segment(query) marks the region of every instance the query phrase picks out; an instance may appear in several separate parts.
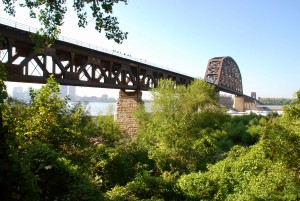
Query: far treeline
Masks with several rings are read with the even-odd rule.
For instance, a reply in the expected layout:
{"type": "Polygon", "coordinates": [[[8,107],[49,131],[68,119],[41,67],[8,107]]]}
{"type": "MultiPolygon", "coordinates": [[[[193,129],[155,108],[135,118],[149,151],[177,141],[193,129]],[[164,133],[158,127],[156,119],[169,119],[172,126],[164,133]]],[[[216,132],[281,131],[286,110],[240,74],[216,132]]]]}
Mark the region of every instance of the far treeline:
{"type": "MultiPolygon", "coordinates": [[[[259,101],[264,105],[287,105],[291,104],[292,100],[293,99],[281,98],[258,98],[259,101]]],[[[221,95],[219,98],[220,104],[227,107],[227,108],[231,108],[233,104],[233,98],[231,96],[221,95]]]]}
{"type": "Polygon", "coordinates": [[[259,101],[264,105],[287,105],[291,104],[292,100],[293,99],[281,98],[258,98],[259,101]]]}

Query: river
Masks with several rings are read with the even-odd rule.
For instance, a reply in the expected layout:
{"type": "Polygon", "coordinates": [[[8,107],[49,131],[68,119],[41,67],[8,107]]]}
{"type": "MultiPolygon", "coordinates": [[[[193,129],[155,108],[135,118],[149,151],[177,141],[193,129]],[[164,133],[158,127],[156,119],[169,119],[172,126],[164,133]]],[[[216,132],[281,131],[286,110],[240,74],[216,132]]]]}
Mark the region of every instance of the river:
{"type": "MultiPolygon", "coordinates": [[[[114,114],[116,111],[117,106],[117,102],[83,102],[84,108],[85,106],[86,111],[88,111],[91,116],[105,115],[110,114],[114,114]]],[[[150,102],[145,102],[146,111],[150,111],[150,102]]],[[[76,104],[76,102],[70,102],[71,106],[72,105],[76,104]]]]}

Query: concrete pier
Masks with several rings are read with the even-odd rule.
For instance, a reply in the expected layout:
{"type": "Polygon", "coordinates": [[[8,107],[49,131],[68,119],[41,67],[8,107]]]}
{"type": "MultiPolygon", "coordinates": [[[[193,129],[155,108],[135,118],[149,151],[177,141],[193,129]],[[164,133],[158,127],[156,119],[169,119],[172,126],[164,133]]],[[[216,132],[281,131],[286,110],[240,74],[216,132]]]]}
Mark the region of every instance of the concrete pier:
{"type": "Polygon", "coordinates": [[[242,96],[235,96],[234,98],[234,102],[233,107],[234,109],[240,112],[244,112],[244,97],[242,96]]]}
{"type": "Polygon", "coordinates": [[[130,138],[131,137],[137,134],[137,133],[139,126],[134,116],[134,112],[137,107],[141,104],[142,104],[142,92],[138,91],[132,91],[128,92],[124,90],[120,90],[119,94],[119,98],[117,104],[117,110],[115,118],[115,121],[119,123],[120,127],[126,136],[130,138]]]}

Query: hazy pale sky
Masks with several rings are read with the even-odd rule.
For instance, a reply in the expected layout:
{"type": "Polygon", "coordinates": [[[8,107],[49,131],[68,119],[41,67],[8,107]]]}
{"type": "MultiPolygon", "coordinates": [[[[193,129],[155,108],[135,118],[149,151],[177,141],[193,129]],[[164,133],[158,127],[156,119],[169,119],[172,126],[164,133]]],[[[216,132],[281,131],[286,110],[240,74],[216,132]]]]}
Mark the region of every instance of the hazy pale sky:
{"type": "MultiPolygon", "coordinates": [[[[218,56],[231,56],[238,65],[242,76],[244,93],[248,95],[254,90],[258,97],[280,97],[291,98],[294,93],[300,89],[300,68],[298,60],[300,59],[300,1],[296,0],[225,0],[128,0],[128,6],[121,3],[114,7],[114,13],[118,18],[122,30],[129,32],[127,40],[120,45],[106,39],[103,34],[99,34],[94,30],[92,22],[87,28],[77,28],[76,14],[69,8],[62,30],[62,35],[109,49],[118,51],[159,64],[194,77],[204,77],[207,64],[210,58],[218,56]]],[[[38,26],[37,22],[27,17],[28,10],[24,9],[19,9],[15,18],[9,17],[3,10],[1,3],[1,17],[10,19],[33,26],[38,26]]],[[[116,90],[101,89],[91,90],[85,88],[76,90],[82,95],[96,95],[100,93],[117,93],[116,90]]]]}

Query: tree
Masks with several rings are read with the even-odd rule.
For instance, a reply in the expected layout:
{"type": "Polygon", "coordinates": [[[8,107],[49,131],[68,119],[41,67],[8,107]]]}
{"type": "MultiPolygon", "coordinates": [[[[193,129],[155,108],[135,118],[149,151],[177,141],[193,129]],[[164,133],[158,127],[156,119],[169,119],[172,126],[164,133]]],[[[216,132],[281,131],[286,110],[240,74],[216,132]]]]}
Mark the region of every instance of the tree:
{"type": "Polygon", "coordinates": [[[259,116],[252,114],[249,115],[239,116],[231,116],[230,121],[225,127],[224,130],[226,131],[226,135],[220,136],[220,140],[219,138],[221,149],[222,147],[224,151],[230,151],[228,150],[232,147],[231,146],[239,144],[239,145],[248,146],[254,144],[257,140],[256,134],[258,133],[258,129],[254,123],[259,121],[259,119],[263,119],[264,117],[259,116]]]}
{"type": "Polygon", "coordinates": [[[215,137],[221,130],[223,123],[226,122],[228,117],[220,107],[216,99],[216,95],[213,87],[207,84],[202,80],[194,80],[188,87],[177,85],[173,82],[169,80],[160,80],[159,86],[152,91],[153,101],[151,108],[151,114],[141,111],[137,114],[141,124],[138,136],[139,143],[144,144],[146,151],[148,149],[149,157],[155,161],[158,168],[161,172],[167,171],[184,173],[201,169],[205,169],[207,163],[213,161],[216,153],[215,137]]]}
{"type": "MultiPolygon", "coordinates": [[[[98,0],[74,0],[72,6],[77,13],[78,19],[78,26],[83,28],[87,26],[88,22],[87,18],[89,13],[91,13],[93,19],[95,19],[95,29],[100,33],[104,31],[108,39],[112,39],[118,43],[122,43],[127,37],[128,32],[122,32],[119,27],[119,23],[116,17],[112,16],[113,11],[113,7],[116,3],[123,2],[127,5],[127,0],[104,0],[106,1],[98,0]]],[[[19,3],[19,7],[27,7],[29,10],[29,14],[31,18],[38,18],[42,26],[37,35],[34,36],[35,40],[46,43],[49,46],[58,36],[60,32],[60,26],[64,24],[65,14],[67,11],[67,0],[26,0],[25,2],[19,3]]],[[[5,6],[4,10],[9,14],[14,16],[16,12],[15,8],[17,0],[4,0],[2,1],[5,6]]]]}
{"type": "MultiPolygon", "coordinates": [[[[10,176],[11,176],[10,172],[11,160],[9,159],[8,152],[8,146],[6,142],[6,138],[7,130],[4,124],[3,119],[4,101],[7,99],[8,95],[5,83],[7,77],[5,65],[0,61],[0,163],[2,164],[0,168],[0,188],[2,189],[0,195],[1,200],[9,200],[9,194],[11,187],[10,176]]],[[[5,39],[0,35],[0,44],[1,46],[4,42],[5,44],[5,39]]]]}
{"type": "Polygon", "coordinates": [[[261,119],[255,123],[256,127],[259,131],[259,139],[257,143],[252,146],[248,147],[235,146],[227,153],[227,157],[215,164],[208,166],[208,170],[206,171],[184,175],[178,180],[178,186],[189,200],[299,200],[300,190],[300,179],[299,174],[300,168],[300,132],[299,128],[300,106],[300,91],[298,91],[291,105],[284,107],[284,114],[282,118],[261,119]],[[259,128],[257,124],[260,124],[259,128]]]}
{"type": "Polygon", "coordinates": [[[300,90],[295,93],[295,97],[291,103],[290,105],[284,107],[284,113],[283,118],[286,125],[290,125],[291,127],[292,128],[297,130],[297,128],[299,133],[300,129],[299,131],[300,121],[300,90]]]}
{"type": "MultiPolygon", "coordinates": [[[[21,200],[101,200],[101,191],[94,183],[94,179],[90,177],[91,173],[90,166],[90,159],[92,148],[92,144],[89,140],[91,133],[82,133],[82,131],[87,131],[86,124],[87,119],[84,116],[84,111],[82,106],[78,105],[72,107],[68,105],[67,98],[64,99],[59,97],[59,84],[55,81],[53,76],[50,76],[46,85],[35,91],[32,88],[30,92],[31,98],[30,103],[21,105],[7,100],[3,116],[4,122],[8,129],[8,135],[6,139],[8,150],[8,156],[10,161],[2,163],[2,167],[9,166],[9,171],[10,177],[6,177],[6,181],[10,182],[9,189],[7,189],[7,200],[12,200],[13,196],[21,200]]],[[[1,185],[9,183],[1,182],[1,185]]]]}
{"type": "Polygon", "coordinates": [[[143,171],[137,173],[132,181],[128,182],[122,186],[117,185],[105,194],[107,200],[186,200],[181,190],[176,184],[178,179],[181,175],[190,173],[194,171],[205,170],[207,164],[215,162],[217,155],[216,139],[221,132],[223,124],[229,120],[229,118],[219,105],[213,86],[207,84],[202,80],[194,80],[188,87],[174,84],[171,80],[160,80],[159,86],[151,91],[153,97],[153,101],[151,105],[151,112],[147,113],[142,107],[137,112],[137,116],[140,122],[140,128],[135,142],[140,150],[144,150],[148,155],[149,160],[154,162],[150,169],[143,168],[143,171]]]}
{"type": "Polygon", "coordinates": [[[50,144],[55,148],[71,154],[76,153],[76,150],[81,147],[83,143],[87,143],[88,141],[87,137],[81,134],[81,119],[83,112],[83,108],[76,106],[73,111],[68,104],[68,99],[59,97],[60,90],[59,85],[55,80],[52,74],[48,79],[46,85],[42,86],[39,90],[30,89],[30,94],[31,98],[30,103],[25,109],[23,119],[18,122],[16,126],[16,133],[23,133],[24,139],[25,141],[30,140],[30,141],[37,140],[50,144]]]}
{"type": "Polygon", "coordinates": [[[4,64],[0,61],[0,163],[2,164],[0,168],[0,188],[2,189],[3,195],[1,192],[0,196],[1,200],[9,200],[8,197],[7,193],[9,192],[10,186],[9,176],[10,168],[10,161],[8,157],[7,148],[8,147],[5,141],[5,136],[7,132],[3,122],[3,113],[4,101],[8,96],[6,89],[6,86],[4,82],[6,79],[6,73],[4,64]]]}
{"type": "Polygon", "coordinates": [[[279,160],[271,160],[267,157],[268,151],[264,149],[260,143],[251,148],[247,148],[238,146],[234,147],[228,154],[227,158],[215,164],[208,167],[208,171],[204,172],[192,173],[188,175],[183,175],[178,181],[178,185],[188,200],[297,200],[299,191],[299,182],[296,177],[296,171],[290,169],[283,163],[279,160]]]}
{"type": "Polygon", "coordinates": [[[175,186],[177,179],[177,175],[173,175],[168,173],[166,173],[160,176],[154,176],[150,174],[152,173],[148,171],[144,171],[138,174],[137,174],[133,181],[129,182],[124,186],[117,185],[111,190],[106,192],[105,196],[108,201],[117,201],[121,200],[128,201],[151,200],[156,201],[160,201],[169,200],[176,201],[185,200],[181,193],[175,186]]]}

